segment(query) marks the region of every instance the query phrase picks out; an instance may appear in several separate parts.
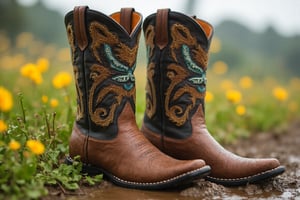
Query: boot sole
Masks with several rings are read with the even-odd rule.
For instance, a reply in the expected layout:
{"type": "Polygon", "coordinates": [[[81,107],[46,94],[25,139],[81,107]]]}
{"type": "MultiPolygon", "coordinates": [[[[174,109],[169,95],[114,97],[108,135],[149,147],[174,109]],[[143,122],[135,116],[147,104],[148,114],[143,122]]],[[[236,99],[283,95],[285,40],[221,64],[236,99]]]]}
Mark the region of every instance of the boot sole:
{"type": "MultiPolygon", "coordinates": [[[[205,177],[209,174],[211,170],[210,166],[205,166],[201,168],[188,172],[185,173],[172,178],[160,181],[154,182],[147,182],[149,183],[139,182],[127,181],[117,177],[103,169],[98,167],[92,166],[93,165],[83,163],[81,173],[86,174],[90,176],[98,175],[99,174],[103,174],[103,178],[109,181],[110,181],[116,185],[123,187],[136,189],[153,190],[158,190],[169,189],[178,187],[182,187],[190,184],[195,180],[205,177]]],[[[66,165],[67,164],[72,165],[73,161],[72,157],[67,156],[65,160],[66,165]]]]}
{"type": "Polygon", "coordinates": [[[272,178],[281,174],[285,171],[285,167],[283,166],[279,166],[279,167],[263,172],[255,175],[241,178],[233,179],[227,179],[217,178],[209,176],[205,177],[206,180],[219,184],[230,187],[231,186],[241,186],[249,184],[253,184],[261,182],[267,179],[268,179],[272,178]]]}

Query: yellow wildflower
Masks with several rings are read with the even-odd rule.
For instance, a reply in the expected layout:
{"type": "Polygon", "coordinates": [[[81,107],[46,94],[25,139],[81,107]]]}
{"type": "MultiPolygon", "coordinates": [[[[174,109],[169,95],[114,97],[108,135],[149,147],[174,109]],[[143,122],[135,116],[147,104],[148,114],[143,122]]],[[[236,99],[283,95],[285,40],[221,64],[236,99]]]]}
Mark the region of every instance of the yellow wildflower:
{"type": "Polygon", "coordinates": [[[70,74],[66,72],[61,72],[59,73],[53,78],[52,83],[55,88],[59,89],[65,87],[67,87],[71,82],[72,78],[70,74]]]}
{"type": "Polygon", "coordinates": [[[2,133],[8,130],[6,129],[8,128],[6,123],[2,120],[0,120],[0,133],[2,133]]]}
{"type": "Polygon", "coordinates": [[[39,71],[35,71],[30,77],[31,80],[37,85],[41,84],[43,80],[40,72],[39,71]]]}
{"type": "Polygon", "coordinates": [[[13,100],[12,95],[8,90],[3,87],[0,86],[0,111],[5,112],[6,112],[12,109],[13,105],[13,100]]]}
{"type": "Polygon", "coordinates": [[[27,63],[29,64],[24,65],[21,69],[20,71],[22,76],[26,77],[33,81],[36,85],[41,84],[43,79],[42,78],[41,73],[38,69],[37,66],[31,63],[27,63]]]}
{"type": "Polygon", "coordinates": [[[245,115],[246,111],[246,110],[245,106],[241,105],[238,105],[236,108],[236,113],[241,116],[245,115]]]}
{"type": "Polygon", "coordinates": [[[280,87],[275,87],[272,92],[273,92],[273,96],[278,100],[280,101],[284,101],[287,100],[288,96],[288,93],[284,88],[280,87]]]}
{"type": "Polygon", "coordinates": [[[206,90],[205,102],[211,102],[213,100],[214,96],[211,92],[207,91],[206,90]]]}
{"type": "Polygon", "coordinates": [[[59,103],[57,99],[53,98],[55,99],[51,99],[50,102],[50,106],[53,108],[57,107],[59,103]]]}
{"type": "Polygon", "coordinates": [[[48,59],[44,58],[39,58],[37,61],[37,66],[36,64],[37,70],[41,73],[45,72],[47,71],[49,66],[49,62],[48,59]]]}
{"type": "Polygon", "coordinates": [[[240,87],[244,89],[248,89],[252,87],[253,83],[252,79],[248,76],[246,76],[242,77],[239,81],[239,83],[240,87]]]}
{"type": "Polygon", "coordinates": [[[242,95],[239,91],[235,90],[231,89],[233,90],[229,90],[226,92],[226,96],[229,101],[233,103],[239,103],[241,101],[242,97],[242,95]]]}
{"type": "Polygon", "coordinates": [[[226,63],[222,61],[218,61],[214,63],[212,67],[213,72],[216,74],[217,74],[221,75],[226,73],[228,69],[228,67],[226,63]]]}
{"type": "Polygon", "coordinates": [[[36,70],[36,66],[34,64],[30,63],[29,63],[27,64],[26,64],[22,67],[20,71],[22,76],[27,77],[29,77],[31,73],[32,73],[36,70]]]}
{"type": "Polygon", "coordinates": [[[32,153],[37,154],[35,155],[40,155],[44,153],[45,149],[44,145],[39,141],[37,140],[28,140],[26,143],[26,145],[32,153]]]}
{"type": "Polygon", "coordinates": [[[43,94],[42,98],[41,98],[43,103],[47,103],[48,101],[48,96],[44,95],[43,94]]]}
{"type": "Polygon", "coordinates": [[[9,144],[8,145],[9,149],[13,150],[17,150],[21,147],[20,143],[14,140],[11,140],[9,144]]]}

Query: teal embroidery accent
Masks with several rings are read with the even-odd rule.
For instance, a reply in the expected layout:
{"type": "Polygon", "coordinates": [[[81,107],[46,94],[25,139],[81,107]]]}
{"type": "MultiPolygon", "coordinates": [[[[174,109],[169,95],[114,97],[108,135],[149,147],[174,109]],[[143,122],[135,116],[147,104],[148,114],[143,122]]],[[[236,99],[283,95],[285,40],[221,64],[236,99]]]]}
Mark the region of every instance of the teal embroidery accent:
{"type": "Polygon", "coordinates": [[[191,82],[196,85],[197,85],[197,90],[202,93],[204,93],[206,90],[206,86],[205,88],[207,81],[206,76],[206,72],[193,61],[190,54],[190,50],[188,46],[186,45],[182,45],[182,52],[184,60],[189,70],[190,70],[200,76],[196,77],[194,77],[187,79],[191,82]]]}
{"type": "Polygon", "coordinates": [[[111,67],[119,72],[124,72],[124,75],[120,75],[118,76],[112,77],[112,80],[116,81],[120,83],[124,83],[123,86],[124,89],[128,91],[132,89],[134,85],[135,80],[134,71],[136,67],[136,62],[132,68],[130,68],[127,66],[119,62],[114,56],[112,52],[112,50],[110,46],[106,44],[104,44],[104,49],[106,56],[110,63],[110,65],[111,67]]]}
{"type": "Polygon", "coordinates": [[[146,45],[146,53],[147,61],[148,65],[150,61],[150,47],[151,49],[150,45],[146,45]]]}

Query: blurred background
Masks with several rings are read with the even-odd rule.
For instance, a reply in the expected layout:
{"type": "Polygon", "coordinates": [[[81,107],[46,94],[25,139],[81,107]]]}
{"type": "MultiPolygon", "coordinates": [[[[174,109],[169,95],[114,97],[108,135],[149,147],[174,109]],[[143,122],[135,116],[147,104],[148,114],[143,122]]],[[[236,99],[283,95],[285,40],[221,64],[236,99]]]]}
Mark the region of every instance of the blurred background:
{"type": "MultiPolygon", "coordinates": [[[[265,77],[265,74],[272,75],[280,75],[280,78],[300,75],[300,14],[299,10],[300,6],[300,2],[296,0],[288,0],[284,1],[276,0],[268,0],[264,1],[254,0],[241,1],[235,0],[229,0],[225,3],[221,0],[167,0],[163,1],[155,0],[150,1],[130,0],[116,0],[104,1],[82,0],[65,1],[57,0],[0,0],[0,53],[4,53],[9,47],[24,44],[28,40],[38,41],[43,43],[52,44],[47,48],[60,47],[68,47],[63,20],[64,15],[76,5],[87,5],[91,8],[109,14],[117,11],[122,7],[133,7],[145,17],[154,12],[159,8],[164,8],[168,7],[173,10],[185,13],[189,15],[194,15],[211,23],[215,28],[215,33],[211,52],[210,65],[216,61],[222,60],[228,68],[228,72],[246,72],[256,77],[265,77]]],[[[0,62],[0,67],[7,64],[8,56],[6,60],[2,58],[0,62]]],[[[140,61],[145,59],[142,47],[140,51],[141,56],[140,61]]],[[[17,61],[13,58],[15,64],[20,65],[22,60],[17,61]]],[[[31,49],[35,47],[31,42],[31,49]]],[[[37,43],[36,49],[40,49],[37,43]]],[[[61,57],[64,56],[62,52],[61,57]]]]}

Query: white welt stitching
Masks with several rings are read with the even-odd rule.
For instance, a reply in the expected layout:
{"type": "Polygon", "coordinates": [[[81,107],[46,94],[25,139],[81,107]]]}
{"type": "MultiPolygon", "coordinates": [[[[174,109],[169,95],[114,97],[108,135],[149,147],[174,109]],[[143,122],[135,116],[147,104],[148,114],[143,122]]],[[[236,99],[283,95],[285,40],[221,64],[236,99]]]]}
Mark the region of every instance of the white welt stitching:
{"type": "Polygon", "coordinates": [[[119,178],[113,175],[112,175],[115,179],[119,181],[127,184],[138,185],[155,185],[165,183],[171,182],[175,180],[180,178],[189,174],[191,174],[198,171],[200,171],[205,167],[203,167],[183,174],[177,176],[166,180],[155,182],[148,183],[138,182],[127,181],[119,178]]]}
{"type": "Polygon", "coordinates": [[[226,181],[231,181],[242,180],[246,180],[256,176],[262,175],[276,170],[277,169],[281,167],[280,165],[279,167],[277,167],[273,169],[266,171],[250,176],[239,178],[232,178],[234,179],[226,178],[219,178],[208,176],[207,177],[215,180],[226,181]]]}

